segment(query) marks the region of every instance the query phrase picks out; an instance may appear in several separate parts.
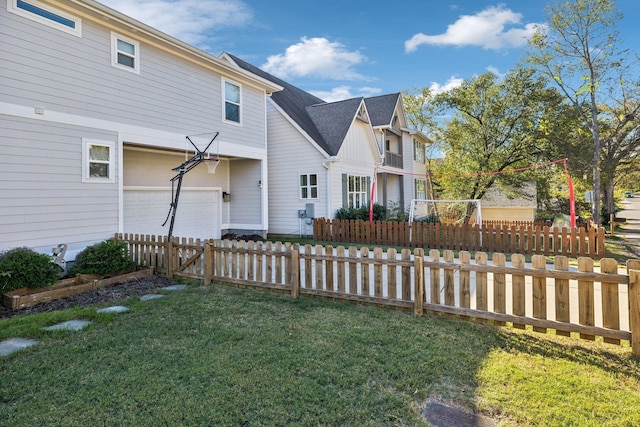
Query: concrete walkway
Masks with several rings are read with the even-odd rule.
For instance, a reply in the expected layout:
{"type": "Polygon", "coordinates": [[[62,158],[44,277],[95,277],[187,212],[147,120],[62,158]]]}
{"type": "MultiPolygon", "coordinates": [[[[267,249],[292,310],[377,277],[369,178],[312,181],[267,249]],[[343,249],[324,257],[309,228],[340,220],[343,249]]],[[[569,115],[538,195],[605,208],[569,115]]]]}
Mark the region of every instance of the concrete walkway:
{"type": "Polygon", "coordinates": [[[622,201],[623,208],[624,209],[617,213],[617,217],[622,218],[626,218],[626,223],[621,226],[622,231],[618,233],[618,236],[626,241],[632,248],[637,256],[640,258],[640,195],[636,195],[632,198],[627,198],[622,201]]]}

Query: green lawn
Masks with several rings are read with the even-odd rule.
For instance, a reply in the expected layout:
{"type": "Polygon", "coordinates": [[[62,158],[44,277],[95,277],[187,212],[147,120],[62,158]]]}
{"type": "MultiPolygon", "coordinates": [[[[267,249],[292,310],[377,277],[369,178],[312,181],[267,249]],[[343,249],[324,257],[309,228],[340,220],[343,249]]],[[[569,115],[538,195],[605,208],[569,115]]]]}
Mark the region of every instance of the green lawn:
{"type": "Polygon", "coordinates": [[[16,336],[36,338],[42,343],[0,359],[0,426],[92,426],[96,425],[157,426],[191,425],[254,426],[299,425],[426,426],[419,413],[428,397],[482,412],[509,426],[640,426],[640,360],[631,356],[629,348],[539,335],[437,317],[417,318],[402,312],[308,298],[294,299],[270,292],[191,284],[187,289],[150,302],[126,301],[132,310],[123,314],[96,315],[91,308],[0,320],[0,339],[16,336]],[[44,332],[41,327],[73,318],[94,319],[95,323],[81,332],[44,332]]]}

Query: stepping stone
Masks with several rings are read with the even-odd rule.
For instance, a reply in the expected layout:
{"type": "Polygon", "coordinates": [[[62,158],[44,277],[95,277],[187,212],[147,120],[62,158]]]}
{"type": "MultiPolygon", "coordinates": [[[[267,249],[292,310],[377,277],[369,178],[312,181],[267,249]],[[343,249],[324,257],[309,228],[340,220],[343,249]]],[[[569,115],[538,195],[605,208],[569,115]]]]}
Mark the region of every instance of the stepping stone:
{"type": "Polygon", "coordinates": [[[82,320],[72,320],[64,322],[44,328],[42,329],[52,331],[59,330],[78,331],[83,329],[93,322],[82,320]]]}
{"type": "Polygon", "coordinates": [[[5,356],[22,349],[38,344],[38,341],[30,339],[22,338],[12,338],[0,342],[0,356],[5,356]]]}
{"type": "Polygon", "coordinates": [[[182,290],[186,288],[186,285],[170,285],[172,286],[168,286],[160,288],[160,290],[171,291],[175,291],[182,290]]]}
{"type": "Polygon", "coordinates": [[[165,295],[157,294],[147,294],[140,297],[140,301],[147,301],[156,299],[165,297],[163,296],[165,295]]]}
{"type": "Polygon", "coordinates": [[[493,420],[487,417],[466,412],[460,409],[442,404],[434,401],[430,401],[423,410],[422,414],[428,423],[434,427],[494,427],[498,424],[493,420]]]}
{"type": "Polygon", "coordinates": [[[129,311],[129,308],[125,306],[110,306],[112,307],[108,307],[102,308],[97,310],[97,313],[120,313],[124,312],[129,311]]]}

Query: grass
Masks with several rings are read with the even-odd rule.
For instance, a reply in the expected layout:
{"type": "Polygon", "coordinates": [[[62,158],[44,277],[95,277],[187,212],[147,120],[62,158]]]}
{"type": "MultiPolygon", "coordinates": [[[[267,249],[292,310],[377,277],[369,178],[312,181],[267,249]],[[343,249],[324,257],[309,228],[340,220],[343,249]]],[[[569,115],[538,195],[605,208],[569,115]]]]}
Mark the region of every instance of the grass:
{"type": "Polygon", "coordinates": [[[640,425],[640,363],[627,348],[539,335],[439,317],[416,318],[405,313],[308,298],[292,299],[282,294],[217,286],[190,285],[188,289],[148,303],[128,299],[129,313],[99,315],[87,308],[0,320],[0,339],[16,336],[39,339],[42,343],[0,359],[0,426],[169,425],[243,425],[252,426],[301,425],[424,426],[419,409],[430,398],[488,414],[501,421],[504,426],[572,425],[591,426],[640,425]],[[94,324],[80,332],[45,332],[40,327],[74,318],[93,320],[94,324]]]}

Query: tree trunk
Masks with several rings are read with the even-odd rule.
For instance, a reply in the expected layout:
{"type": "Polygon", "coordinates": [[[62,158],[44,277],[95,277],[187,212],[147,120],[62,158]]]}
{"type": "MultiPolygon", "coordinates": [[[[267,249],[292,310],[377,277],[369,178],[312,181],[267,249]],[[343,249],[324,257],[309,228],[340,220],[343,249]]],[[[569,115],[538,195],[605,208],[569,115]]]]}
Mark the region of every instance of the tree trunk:
{"type": "Polygon", "coordinates": [[[605,185],[604,192],[604,204],[607,215],[615,214],[614,186],[613,180],[608,180],[605,185]]]}

